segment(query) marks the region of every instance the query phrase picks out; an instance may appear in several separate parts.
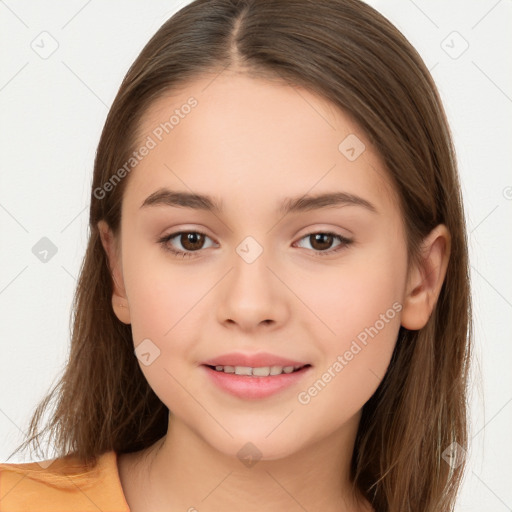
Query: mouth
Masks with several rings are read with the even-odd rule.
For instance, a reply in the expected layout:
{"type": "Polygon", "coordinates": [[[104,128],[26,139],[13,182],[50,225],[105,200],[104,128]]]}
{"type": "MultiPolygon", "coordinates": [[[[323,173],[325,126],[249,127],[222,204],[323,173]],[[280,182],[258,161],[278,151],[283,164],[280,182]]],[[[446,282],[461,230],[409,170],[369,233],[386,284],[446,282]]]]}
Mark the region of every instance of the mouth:
{"type": "Polygon", "coordinates": [[[305,365],[285,366],[264,366],[260,367],[240,366],[204,365],[217,372],[257,378],[282,375],[283,374],[288,374],[295,373],[302,370],[303,368],[310,367],[310,363],[305,365]]]}
{"type": "Polygon", "coordinates": [[[281,366],[277,365],[267,366],[240,366],[203,364],[199,367],[204,370],[209,383],[213,384],[215,389],[244,400],[259,400],[274,396],[288,396],[283,394],[286,390],[290,393],[292,389],[297,388],[313,367],[309,364],[305,364],[281,366]]]}

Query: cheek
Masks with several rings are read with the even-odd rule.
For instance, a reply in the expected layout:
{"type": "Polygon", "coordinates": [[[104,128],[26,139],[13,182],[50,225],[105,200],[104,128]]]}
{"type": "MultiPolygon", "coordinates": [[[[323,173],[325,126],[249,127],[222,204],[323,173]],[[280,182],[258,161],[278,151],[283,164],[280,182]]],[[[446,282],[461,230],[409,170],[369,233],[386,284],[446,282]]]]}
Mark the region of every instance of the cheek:
{"type": "Polygon", "coordinates": [[[297,393],[296,399],[300,413],[295,418],[322,418],[315,436],[322,437],[334,431],[354,417],[375,392],[385,375],[395,347],[400,325],[400,317],[401,305],[399,301],[391,302],[391,294],[376,294],[367,296],[365,300],[352,297],[352,301],[341,300],[341,308],[332,311],[331,322],[337,335],[324,335],[321,339],[321,359],[314,372],[297,393]]]}
{"type": "Polygon", "coordinates": [[[202,285],[186,278],[180,270],[172,272],[162,264],[138,265],[132,269],[129,291],[132,335],[140,367],[150,387],[165,405],[178,414],[185,413],[184,404],[190,403],[190,397],[185,390],[191,388],[190,372],[184,371],[184,361],[189,360],[191,351],[196,344],[199,308],[196,306],[211,285],[202,285]],[[149,362],[140,356],[145,352],[149,352],[149,362]]]}
{"type": "MultiPolygon", "coordinates": [[[[328,347],[342,348],[347,341],[355,337],[366,328],[375,324],[389,310],[387,317],[399,325],[399,315],[392,304],[400,304],[403,299],[402,292],[404,287],[406,270],[406,256],[403,251],[392,251],[385,247],[366,254],[362,252],[355,252],[337,265],[314,272],[306,272],[295,277],[294,289],[317,319],[317,334],[330,341],[328,347]]],[[[312,315],[306,315],[309,320],[312,315]]]]}
{"type": "MultiPolygon", "coordinates": [[[[336,400],[336,396],[343,396],[358,410],[373,393],[384,376],[393,352],[399,330],[403,298],[401,294],[405,280],[407,255],[402,247],[394,251],[382,244],[382,248],[366,255],[359,253],[353,258],[347,258],[335,271],[322,273],[304,280],[299,293],[306,298],[308,306],[317,318],[314,323],[304,320],[312,339],[316,339],[321,353],[321,361],[312,380],[320,379],[318,388],[323,398],[319,402],[336,400]],[[322,391],[325,383],[326,392],[322,391]]],[[[313,388],[312,395],[316,392],[313,388]]]]}
{"type": "Polygon", "coordinates": [[[213,283],[213,279],[198,280],[192,268],[169,263],[164,251],[158,248],[158,252],[153,249],[147,251],[142,250],[129,252],[123,267],[126,289],[129,300],[133,337],[136,344],[145,338],[152,338],[167,343],[178,330],[183,335],[183,329],[197,324],[193,317],[201,310],[197,306],[203,296],[207,294],[213,283]]]}
{"type": "Polygon", "coordinates": [[[133,340],[141,369],[150,386],[158,396],[168,407],[179,410],[182,403],[186,403],[190,398],[184,391],[190,387],[190,372],[184,371],[184,361],[194,363],[192,355],[198,342],[201,322],[201,301],[208,293],[216,281],[215,277],[209,274],[202,279],[197,279],[197,272],[190,267],[169,264],[164,256],[134,251],[124,262],[126,291],[129,298],[132,334],[133,340]],[[144,352],[150,352],[150,365],[140,356],[144,352]]]}

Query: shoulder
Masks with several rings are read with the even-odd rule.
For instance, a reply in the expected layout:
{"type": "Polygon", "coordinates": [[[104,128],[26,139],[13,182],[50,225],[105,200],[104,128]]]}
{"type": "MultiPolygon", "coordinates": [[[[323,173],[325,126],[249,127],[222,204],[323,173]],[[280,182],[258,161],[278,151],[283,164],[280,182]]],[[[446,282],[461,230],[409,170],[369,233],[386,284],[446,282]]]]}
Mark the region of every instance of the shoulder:
{"type": "Polygon", "coordinates": [[[130,512],[123,493],[119,477],[116,452],[110,451],[100,455],[89,464],[85,464],[73,455],[39,462],[21,463],[0,463],[0,512],[42,512],[77,511],[130,512]]]}

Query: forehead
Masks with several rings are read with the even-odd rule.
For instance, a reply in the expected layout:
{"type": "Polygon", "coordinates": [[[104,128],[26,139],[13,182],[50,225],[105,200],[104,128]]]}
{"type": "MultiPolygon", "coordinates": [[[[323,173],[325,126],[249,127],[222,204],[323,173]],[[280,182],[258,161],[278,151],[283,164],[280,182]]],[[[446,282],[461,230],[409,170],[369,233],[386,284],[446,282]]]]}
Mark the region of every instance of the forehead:
{"type": "Polygon", "coordinates": [[[152,147],[132,171],[125,200],[138,203],[161,186],[209,194],[228,199],[235,194],[265,202],[270,196],[285,197],[336,189],[373,197],[376,202],[385,203],[392,207],[397,199],[380,159],[363,132],[351,118],[324,98],[300,87],[254,78],[239,74],[223,73],[219,76],[208,76],[199,78],[156,100],[145,113],[139,125],[137,147],[150,139],[152,147]]]}

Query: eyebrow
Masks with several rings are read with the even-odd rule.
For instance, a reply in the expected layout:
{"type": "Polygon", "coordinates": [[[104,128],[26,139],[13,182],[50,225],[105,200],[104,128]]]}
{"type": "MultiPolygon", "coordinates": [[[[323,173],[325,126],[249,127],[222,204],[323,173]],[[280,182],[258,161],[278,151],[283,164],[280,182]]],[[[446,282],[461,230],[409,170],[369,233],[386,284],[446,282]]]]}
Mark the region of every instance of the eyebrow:
{"type": "MultiPolygon", "coordinates": [[[[345,192],[334,192],[314,195],[307,195],[291,198],[286,198],[279,206],[277,213],[284,215],[291,213],[306,211],[325,208],[352,206],[360,206],[374,213],[378,213],[376,207],[369,201],[359,196],[345,192]]],[[[161,205],[175,207],[182,207],[213,212],[221,214],[223,210],[223,203],[211,196],[197,193],[170,190],[166,188],[161,188],[150,195],[145,199],[140,208],[152,207],[161,205]]]]}

